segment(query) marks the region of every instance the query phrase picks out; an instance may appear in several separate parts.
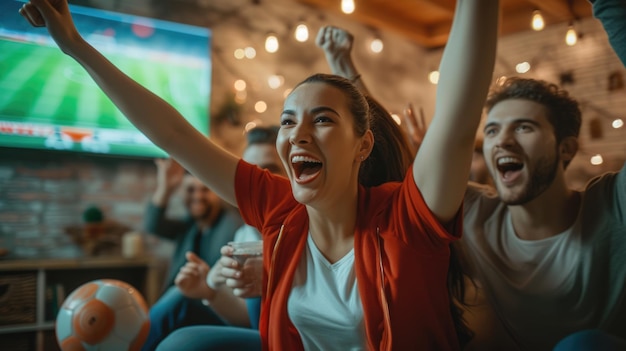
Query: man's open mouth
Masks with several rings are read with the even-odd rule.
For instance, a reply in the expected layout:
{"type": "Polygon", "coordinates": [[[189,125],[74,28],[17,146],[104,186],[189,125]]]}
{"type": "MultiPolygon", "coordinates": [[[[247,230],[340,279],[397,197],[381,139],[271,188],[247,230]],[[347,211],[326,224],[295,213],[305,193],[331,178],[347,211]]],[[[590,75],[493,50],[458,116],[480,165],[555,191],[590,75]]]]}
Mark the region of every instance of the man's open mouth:
{"type": "Polygon", "coordinates": [[[508,156],[504,157],[498,158],[496,162],[498,171],[500,172],[501,176],[504,181],[511,181],[519,175],[525,164],[519,159],[515,157],[508,156]]]}

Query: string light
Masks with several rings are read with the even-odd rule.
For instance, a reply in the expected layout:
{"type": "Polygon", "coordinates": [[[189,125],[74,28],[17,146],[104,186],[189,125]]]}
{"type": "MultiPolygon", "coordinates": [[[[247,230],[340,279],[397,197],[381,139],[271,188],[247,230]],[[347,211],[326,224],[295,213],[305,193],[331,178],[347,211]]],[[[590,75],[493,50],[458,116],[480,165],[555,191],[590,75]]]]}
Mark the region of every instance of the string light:
{"type": "Polygon", "coordinates": [[[590,160],[590,163],[593,165],[600,165],[603,163],[603,159],[601,155],[599,154],[595,154],[597,155],[592,156],[590,160]]]}
{"type": "Polygon", "coordinates": [[[284,83],[284,79],[283,76],[277,75],[272,75],[268,77],[268,84],[271,89],[276,89],[280,87],[284,83]]]}
{"type": "Polygon", "coordinates": [[[521,74],[529,71],[531,67],[529,63],[527,62],[521,62],[516,65],[516,72],[521,74]]]}
{"type": "Polygon", "coordinates": [[[290,88],[286,89],[283,93],[283,98],[287,98],[292,91],[292,90],[293,89],[290,88]]]}
{"type": "Polygon", "coordinates": [[[274,53],[278,51],[279,45],[278,38],[273,34],[269,34],[266,39],[265,44],[265,50],[269,53],[274,53]]]}
{"type": "Polygon", "coordinates": [[[246,47],[244,50],[245,57],[249,59],[251,59],[255,58],[256,54],[256,50],[254,48],[250,47],[246,47]]]}
{"type": "Polygon", "coordinates": [[[235,102],[239,104],[243,104],[245,103],[247,98],[247,94],[246,90],[241,90],[243,91],[237,91],[235,95],[235,102]]]}
{"type": "Polygon", "coordinates": [[[612,127],[615,129],[621,128],[624,124],[624,121],[622,119],[618,118],[612,122],[612,127]]]}
{"type": "Polygon", "coordinates": [[[256,112],[261,113],[265,112],[267,108],[267,104],[263,101],[257,101],[254,107],[256,112]]]}
{"type": "Polygon", "coordinates": [[[381,39],[377,38],[376,38],[372,40],[370,44],[370,49],[372,52],[377,54],[378,53],[382,52],[384,45],[381,39]]]}
{"type": "Polygon", "coordinates": [[[243,91],[245,90],[247,85],[245,81],[240,79],[238,80],[236,80],[234,84],[234,87],[236,91],[243,91]]]}
{"type": "Polygon", "coordinates": [[[308,40],[309,36],[309,31],[307,26],[304,23],[300,23],[296,28],[294,35],[296,40],[300,42],[305,42],[308,40]]]}
{"type": "Polygon", "coordinates": [[[246,133],[253,129],[257,127],[257,125],[256,121],[251,121],[246,124],[244,128],[244,133],[246,133]]]}
{"type": "Polygon", "coordinates": [[[245,53],[244,49],[239,48],[234,51],[234,57],[239,60],[244,58],[245,57],[245,53]]]}
{"type": "Polygon", "coordinates": [[[341,5],[342,12],[346,14],[350,14],[354,12],[355,10],[355,4],[354,0],[342,0],[341,5]]]}
{"type": "Polygon", "coordinates": [[[395,123],[396,121],[396,124],[401,125],[401,121],[402,123],[400,116],[396,114],[391,114],[392,119],[393,119],[395,123]]]}
{"type": "Polygon", "coordinates": [[[428,76],[429,81],[433,84],[437,84],[439,79],[439,71],[435,70],[433,71],[431,71],[428,76]]]}
{"type": "Polygon", "coordinates": [[[496,79],[495,83],[497,86],[501,86],[506,82],[507,78],[506,76],[500,76],[500,77],[496,79]]]}
{"type": "Polygon", "coordinates": [[[538,10],[534,10],[536,11],[533,11],[531,23],[531,28],[536,31],[540,31],[544,29],[545,25],[544,19],[541,13],[542,12],[538,10]]]}
{"type": "Polygon", "coordinates": [[[577,43],[578,35],[575,29],[574,28],[573,24],[570,24],[566,33],[565,40],[566,44],[569,46],[573,46],[577,43]]]}

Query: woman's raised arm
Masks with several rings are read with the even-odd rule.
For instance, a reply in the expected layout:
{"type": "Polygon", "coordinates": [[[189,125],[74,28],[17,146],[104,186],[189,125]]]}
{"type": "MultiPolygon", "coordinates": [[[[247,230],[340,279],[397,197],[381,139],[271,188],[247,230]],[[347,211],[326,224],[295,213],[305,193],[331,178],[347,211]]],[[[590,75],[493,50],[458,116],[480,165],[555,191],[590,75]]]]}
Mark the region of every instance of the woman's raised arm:
{"type": "Polygon", "coordinates": [[[479,125],[484,104],[492,78],[495,59],[499,10],[499,0],[457,0],[454,21],[440,65],[440,78],[438,83],[434,116],[418,152],[413,166],[415,181],[431,211],[443,222],[451,220],[458,211],[463,199],[468,180],[476,130],[479,125]]]}
{"type": "Polygon", "coordinates": [[[20,9],[20,13],[34,26],[46,26],[50,34],[62,51],[76,60],[84,68],[103,91],[129,120],[153,142],[164,150],[200,179],[223,199],[236,206],[234,187],[234,179],[238,158],[219,147],[198,131],[169,104],[133,80],[117,68],[107,59],[83,39],[75,27],[66,0],[32,0],[20,9]]]}

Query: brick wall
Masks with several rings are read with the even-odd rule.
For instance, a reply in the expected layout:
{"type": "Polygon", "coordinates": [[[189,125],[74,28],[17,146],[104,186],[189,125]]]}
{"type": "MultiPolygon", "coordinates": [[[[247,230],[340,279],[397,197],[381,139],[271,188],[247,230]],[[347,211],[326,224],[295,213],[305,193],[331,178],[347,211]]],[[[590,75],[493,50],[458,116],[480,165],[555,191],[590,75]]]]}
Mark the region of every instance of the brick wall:
{"type": "Polygon", "coordinates": [[[0,148],[0,231],[5,241],[9,241],[25,255],[31,255],[48,250],[60,250],[67,247],[68,238],[64,231],[67,226],[74,226],[82,223],[82,213],[89,205],[96,205],[102,209],[106,218],[137,229],[141,229],[141,221],[145,205],[155,185],[154,166],[151,160],[125,159],[69,153],[23,150],[0,148]]]}

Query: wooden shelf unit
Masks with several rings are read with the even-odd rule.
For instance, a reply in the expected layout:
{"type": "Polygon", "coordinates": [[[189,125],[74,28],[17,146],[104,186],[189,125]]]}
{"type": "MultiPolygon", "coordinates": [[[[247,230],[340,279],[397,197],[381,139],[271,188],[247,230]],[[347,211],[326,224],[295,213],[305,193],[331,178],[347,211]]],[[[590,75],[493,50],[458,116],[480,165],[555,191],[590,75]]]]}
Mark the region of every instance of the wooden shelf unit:
{"type": "MultiPolygon", "coordinates": [[[[22,322],[6,324],[6,320],[0,319],[0,345],[6,345],[11,344],[15,350],[33,351],[54,351],[59,350],[54,337],[54,331],[56,315],[46,314],[47,307],[46,290],[48,286],[61,286],[64,293],[63,299],[79,286],[87,282],[98,279],[115,279],[124,281],[130,284],[140,291],[150,307],[156,300],[160,292],[160,286],[164,265],[161,260],[151,257],[128,258],[118,257],[85,257],[68,259],[19,259],[0,261],[0,285],[3,280],[12,276],[27,277],[31,275],[36,281],[34,298],[35,316],[32,322],[22,322]]],[[[0,304],[11,302],[0,300],[0,304]]]]}

